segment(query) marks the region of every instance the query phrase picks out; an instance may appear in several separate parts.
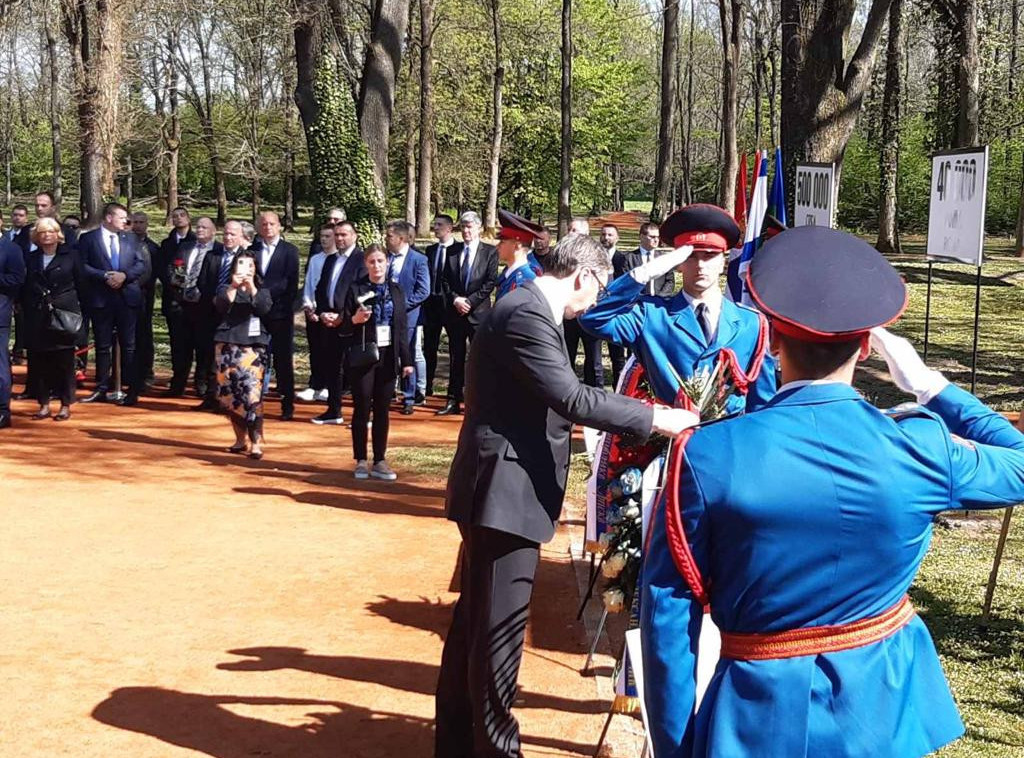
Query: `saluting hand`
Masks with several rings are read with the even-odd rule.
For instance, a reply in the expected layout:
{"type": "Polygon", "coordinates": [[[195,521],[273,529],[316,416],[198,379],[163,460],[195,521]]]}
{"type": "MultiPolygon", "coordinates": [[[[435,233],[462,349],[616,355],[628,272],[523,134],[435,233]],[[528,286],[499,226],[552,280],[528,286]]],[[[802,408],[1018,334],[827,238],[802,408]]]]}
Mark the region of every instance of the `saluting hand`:
{"type": "Polygon", "coordinates": [[[693,246],[682,246],[664,254],[655,257],[647,263],[633,269],[630,273],[639,284],[646,284],[653,279],[664,275],[674,270],[689,258],[693,251],[693,246]]]}
{"type": "Polygon", "coordinates": [[[870,345],[886,362],[894,383],[900,389],[914,395],[919,403],[927,403],[950,383],[940,372],[928,368],[909,341],[892,333],[881,327],[875,327],[870,331],[870,345]]]}

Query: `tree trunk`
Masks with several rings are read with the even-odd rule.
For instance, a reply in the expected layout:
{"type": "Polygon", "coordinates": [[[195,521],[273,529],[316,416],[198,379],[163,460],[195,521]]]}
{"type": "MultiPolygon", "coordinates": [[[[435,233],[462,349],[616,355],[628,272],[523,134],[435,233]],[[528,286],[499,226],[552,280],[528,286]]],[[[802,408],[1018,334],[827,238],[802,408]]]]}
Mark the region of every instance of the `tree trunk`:
{"type": "Polygon", "coordinates": [[[794,166],[797,161],[831,162],[836,164],[835,189],[837,195],[845,147],[855,126],[873,70],[875,57],[891,0],[871,0],[860,39],[849,56],[845,53],[852,48],[844,47],[857,5],[856,0],[781,0],[782,36],[782,102],[781,125],[788,202],[792,202],[794,166]]]}
{"type": "Polygon", "coordinates": [[[52,188],[57,208],[61,206],[63,198],[62,191],[62,159],[60,109],[59,104],[60,94],[56,36],[54,32],[54,26],[50,18],[49,4],[47,6],[44,25],[45,29],[46,50],[49,73],[49,114],[51,130],[52,168],[52,188]]]}
{"type": "MultiPolygon", "coordinates": [[[[164,140],[167,157],[167,217],[164,223],[169,224],[171,211],[179,205],[178,188],[178,171],[181,135],[181,126],[178,105],[178,76],[177,67],[173,59],[169,57],[168,66],[167,100],[168,104],[168,120],[165,124],[164,131],[164,140]]],[[[176,39],[176,31],[171,33],[176,39]]]]}
{"type": "Polygon", "coordinates": [[[431,203],[435,131],[434,126],[434,109],[432,79],[433,64],[432,53],[432,43],[434,28],[434,0],[419,0],[421,42],[420,61],[419,164],[415,222],[418,236],[428,236],[432,220],[431,203]]]}
{"type": "Polygon", "coordinates": [[[409,131],[406,141],[406,182],[405,205],[405,221],[415,224],[416,216],[417,183],[416,178],[416,131],[410,123],[409,131]]]}
{"type": "Polygon", "coordinates": [[[660,223],[667,215],[674,148],[674,103],[676,62],[679,35],[678,4],[675,0],[665,0],[663,16],[663,39],[661,61],[661,78],[658,144],[655,171],[654,198],[650,215],[652,221],[660,223]]]}
{"type": "Polygon", "coordinates": [[[722,68],[722,158],[720,166],[719,206],[731,212],[735,205],[735,186],[738,167],[737,130],[738,98],[742,37],[742,27],[744,16],[742,0],[718,0],[723,49],[722,68]]]}
{"type": "Polygon", "coordinates": [[[959,15],[956,33],[959,35],[960,49],[957,72],[959,99],[957,130],[957,147],[977,146],[979,142],[979,120],[980,58],[978,36],[977,0],[958,0],[959,15]]]}
{"type": "Polygon", "coordinates": [[[902,58],[904,41],[903,20],[903,0],[893,0],[889,12],[889,26],[886,59],[885,84],[882,109],[880,169],[880,194],[879,227],[876,249],[884,253],[901,253],[898,231],[897,184],[899,159],[902,75],[902,58]]]}
{"type": "Polygon", "coordinates": [[[693,130],[694,96],[694,46],[695,24],[695,8],[696,0],[690,0],[690,14],[688,34],[686,101],[685,102],[685,134],[683,142],[683,161],[684,185],[683,202],[689,204],[693,202],[692,156],[693,152],[692,136],[693,130]]]}
{"type": "Polygon", "coordinates": [[[130,150],[126,157],[127,164],[126,167],[125,195],[126,201],[126,207],[129,213],[131,213],[134,199],[134,172],[133,159],[130,150]]]}
{"type": "Polygon", "coordinates": [[[560,170],[560,185],[558,203],[558,234],[560,238],[567,234],[572,214],[571,198],[572,188],[572,0],[562,0],[561,29],[561,119],[560,152],[561,165],[560,170]]]}
{"type": "Polygon", "coordinates": [[[365,142],[373,165],[374,177],[378,189],[385,197],[388,177],[388,157],[397,81],[400,69],[402,49],[407,30],[410,0],[375,0],[371,17],[371,35],[364,63],[358,101],[358,116],[361,136],[365,142]]]}
{"type": "Polygon", "coordinates": [[[257,223],[261,210],[261,185],[258,171],[253,173],[251,180],[251,210],[253,224],[257,223]]]}
{"type": "Polygon", "coordinates": [[[502,28],[500,16],[500,0],[491,0],[490,4],[495,62],[492,99],[493,119],[491,150],[489,158],[488,190],[484,221],[484,226],[490,230],[497,227],[497,203],[500,161],[503,133],[503,108],[502,104],[504,76],[505,72],[502,59],[502,28]]]}

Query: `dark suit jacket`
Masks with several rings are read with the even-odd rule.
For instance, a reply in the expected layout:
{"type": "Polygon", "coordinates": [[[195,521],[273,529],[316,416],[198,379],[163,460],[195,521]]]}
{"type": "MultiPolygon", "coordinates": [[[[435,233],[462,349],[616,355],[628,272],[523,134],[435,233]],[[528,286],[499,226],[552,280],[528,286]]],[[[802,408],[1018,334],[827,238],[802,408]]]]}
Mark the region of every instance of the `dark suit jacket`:
{"type": "Polygon", "coordinates": [[[569,463],[571,423],[580,423],[599,429],[647,438],[651,431],[654,410],[641,402],[581,384],[569,363],[562,328],[554,321],[549,304],[533,282],[527,282],[500,300],[476,333],[467,366],[465,416],[448,481],[446,508],[448,518],[459,523],[483,526],[522,536],[538,543],[550,540],[562,509],[569,463]]]}
{"type": "Polygon", "coordinates": [[[165,316],[180,309],[180,302],[175,300],[171,293],[170,272],[175,260],[179,258],[179,251],[184,248],[191,247],[196,241],[195,233],[190,230],[180,242],[176,239],[176,232],[172,229],[170,233],[159,245],[159,252],[153,263],[155,275],[162,287],[161,310],[165,316]]]}
{"type": "Polygon", "coordinates": [[[160,258],[160,247],[148,236],[139,241],[139,251],[148,266],[148,272],[146,276],[140,280],[140,285],[146,293],[152,292],[159,277],[159,273],[156,266],[160,258]]]}
{"type": "Polygon", "coordinates": [[[121,302],[132,308],[141,308],[144,300],[139,282],[146,274],[147,270],[143,256],[139,251],[139,239],[130,232],[118,231],[119,249],[119,271],[125,273],[126,280],[120,289],[113,289],[105,284],[105,274],[112,269],[101,227],[81,235],[77,245],[86,282],[83,288],[83,305],[87,308],[101,308],[115,305],[121,302]]]}
{"type": "Polygon", "coordinates": [[[448,319],[465,319],[474,326],[478,326],[491,307],[491,295],[496,285],[498,276],[498,254],[495,246],[480,241],[470,274],[468,286],[464,283],[461,274],[461,258],[464,244],[458,242],[449,247],[443,283],[448,319]],[[454,308],[454,297],[464,296],[470,301],[471,311],[465,316],[460,316],[454,308]]]}
{"type": "MultiPolygon", "coordinates": [[[[333,303],[333,309],[328,307],[326,303],[317,302],[317,313],[331,312],[343,313],[346,306],[348,292],[353,283],[359,279],[366,276],[366,271],[363,250],[357,246],[347,259],[335,287],[333,303]]],[[[343,322],[337,329],[327,331],[336,331],[338,336],[346,337],[351,334],[350,327],[343,322]]],[[[325,287],[329,284],[329,280],[324,281],[324,277],[328,276],[326,264],[321,276],[321,280],[325,287]]]]}
{"type": "Polygon", "coordinates": [[[421,306],[430,295],[430,277],[429,264],[425,255],[411,247],[408,252],[397,281],[406,297],[407,323],[410,328],[420,325],[421,311],[421,306]]]}
{"type": "MultiPolygon", "coordinates": [[[[425,252],[428,263],[428,269],[430,276],[430,285],[432,294],[443,295],[444,290],[443,286],[444,272],[446,268],[447,258],[446,253],[439,265],[437,259],[440,243],[435,243],[426,247],[425,252]]],[[[460,243],[453,241],[449,247],[447,252],[460,243]]]]}
{"type": "MultiPolygon", "coordinates": [[[[212,247],[205,255],[196,284],[199,298],[196,302],[183,299],[181,305],[188,318],[193,322],[209,328],[215,328],[220,319],[216,308],[215,301],[219,286],[220,271],[224,250],[222,243],[214,241],[212,247]]],[[[191,246],[181,248],[180,253],[187,263],[189,256],[198,243],[194,242],[191,246]]]]}
{"type": "Polygon", "coordinates": [[[8,239],[3,239],[0,243],[0,328],[5,328],[10,326],[14,303],[20,296],[22,287],[26,278],[25,258],[21,248],[8,239]]]}
{"type": "Polygon", "coordinates": [[[49,321],[49,312],[47,300],[57,309],[81,313],[79,290],[88,286],[83,280],[83,275],[79,254],[72,246],[65,244],[58,247],[56,256],[44,269],[42,251],[37,249],[29,253],[27,271],[22,300],[23,312],[28,322],[28,346],[33,350],[50,350],[69,347],[69,345],[56,342],[45,327],[49,321]]]}
{"type": "Polygon", "coordinates": [[[262,286],[270,291],[273,304],[265,319],[270,320],[290,319],[297,310],[299,289],[299,256],[297,248],[282,237],[280,237],[267,271],[262,271],[262,252],[264,243],[258,236],[250,249],[256,256],[257,266],[261,267],[262,286]]]}
{"type": "MultiPolygon", "coordinates": [[[[653,280],[654,289],[653,294],[657,296],[666,297],[672,297],[676,294],[674,273],[670,271],[664,275],[653,280]]],[[[628,272],[644,263],[642,254],[639,247],[633,251],[623,254],[623,263],[621,272],[615,272],[617,276],[628,272]]],[[[650,286],[646,291],[650,294],[650,286]]]]}

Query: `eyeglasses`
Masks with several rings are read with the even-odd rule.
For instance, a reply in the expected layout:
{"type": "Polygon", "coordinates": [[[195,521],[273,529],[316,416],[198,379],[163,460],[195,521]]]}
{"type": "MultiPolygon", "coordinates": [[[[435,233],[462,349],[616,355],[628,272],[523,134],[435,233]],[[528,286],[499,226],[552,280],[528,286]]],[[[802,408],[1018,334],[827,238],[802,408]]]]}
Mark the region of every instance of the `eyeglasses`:
{"type": "Polygon", "coordinates": [[[603,283],[595,270],[591,268],[586,269],[597,282],[598,288],[597,300],[601,300],[606,296],[608,291],[605,283],[603,283]]]}

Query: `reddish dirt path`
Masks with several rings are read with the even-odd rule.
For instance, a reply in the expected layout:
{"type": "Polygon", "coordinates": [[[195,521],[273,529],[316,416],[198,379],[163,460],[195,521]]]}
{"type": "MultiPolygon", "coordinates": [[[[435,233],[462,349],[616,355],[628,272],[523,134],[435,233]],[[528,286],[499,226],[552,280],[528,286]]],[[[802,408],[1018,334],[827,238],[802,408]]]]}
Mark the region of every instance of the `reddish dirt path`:
{"type": "MultiPolygon", "coordinates": [[[[398,483],[356,483],[351,477],[349,429],[267,421],[267,458],[257,463],[221,451],[232,438],[225,418],[185,410],[197,401],[144,398],[138,409],[76,405],[70,422],[28,421],[34,402],[14,403],[16,428],[0,433],[0,489],[4,527],[0,532],[0,678],[7,694],[0,702],[0,732],[4,757],[68,755],[78,758],[207,755],[223,758],[262,756],[305,758],[415,757],[432,755],[432,693],[453,594],[448,591],[458,544],[456,529],[441,517],[443,483],[403,471],[398,483]]],[[[563,537],[545,548],[535,594],[519,711],[527,756],[591,754],[608,706],[597,698],[594,681],[579,677],[585,646],[582,627],[573,621],[577,592],[563,537]]],[[[452,444],[459,422],[422,412],[410,419],[394,416],[392,444],[452,444]]],[[[320,409],[299,406],[302,421],[320,409]]]]}

